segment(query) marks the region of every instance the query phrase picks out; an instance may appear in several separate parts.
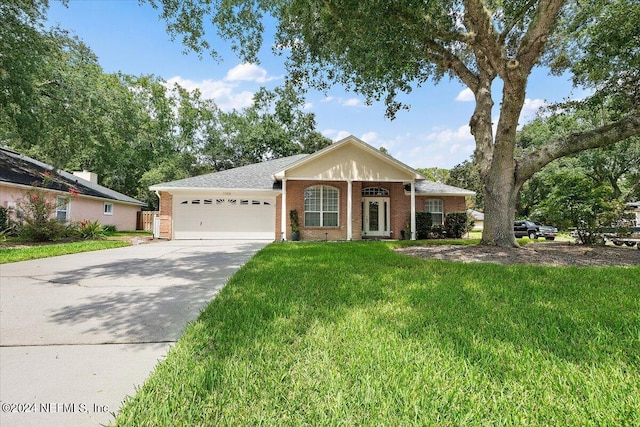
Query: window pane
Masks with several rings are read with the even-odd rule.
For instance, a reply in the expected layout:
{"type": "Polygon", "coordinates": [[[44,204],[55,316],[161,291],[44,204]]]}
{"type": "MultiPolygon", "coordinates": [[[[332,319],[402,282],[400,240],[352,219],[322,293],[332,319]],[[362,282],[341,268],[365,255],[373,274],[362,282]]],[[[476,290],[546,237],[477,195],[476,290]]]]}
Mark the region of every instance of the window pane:
{"type": "Polygon", "coordinates": [[[338,212],[338,191],[335,189],[327,187],[323,187],[323,212],[338,212]]]}
{"type": "Polygon", "coordinates": [[[443,212],[442,207],[443,207],[442,200],[435,199],[431,199],[426,201],[425,207],[425,211],[428,212],[437,213],[441,213],[443,212]]]}
{"type": "Polygon", "coordinates": [[[320,198],[321,194],[320,191],[320,187],[313,187],[306,189],[304,194],[305,196],[305,211],[319,211],[321,206],[320,202],[320,198]]]}
{"type": "Polygon", "coordinates": [[[305,212],[305,226],[313,227],[316,226],[320,226],[320,213],[318,212],[305,212]]]}
{"type": "Polygon", "coordinates": [[[333,227],[338,226],[338,214],[336,213],[323,213],[323,226],[328,227],[333,227]]]}
{"type": "Polygon", "coordinates": [[[330,227],[334,227],[338,225],[338,215],[339,205],[338,190],[328,186],[319,185],[307,188],[304,193],[305,226],[317,227],[319,226],[330,227]]]}
{"type": "Polygon", "coordinates": [[[430,199],[425,201],[425,211],[432,213],[432,220],[433,224],[437,224],[442,225],[443,223],[443,204],[442,200],[438,199],[430,199]]]}
{"type": "Polygon", "coordinates": [[[66,221],[66,212],[60,211],[59,210],[56,214],[56,216],[57,222],[61,223],[65,223],[66,221]]]}

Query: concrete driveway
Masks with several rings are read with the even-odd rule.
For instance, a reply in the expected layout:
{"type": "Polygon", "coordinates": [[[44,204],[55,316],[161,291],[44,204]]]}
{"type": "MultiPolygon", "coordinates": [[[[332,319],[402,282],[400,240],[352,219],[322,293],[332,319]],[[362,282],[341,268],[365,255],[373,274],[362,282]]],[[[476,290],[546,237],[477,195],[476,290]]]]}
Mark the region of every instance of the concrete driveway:
{"type": "Polygon", "coordinates": [[[127,395],[132,395],[175,341],[179,338],[188,322],[194,320],[205,306],[225,284],[229,277],[268,242],[238,241],[165,241],[137,246],[0,265],[0,399],[2,403],[1,426],[95,426],[109,423],[127,395]]]}

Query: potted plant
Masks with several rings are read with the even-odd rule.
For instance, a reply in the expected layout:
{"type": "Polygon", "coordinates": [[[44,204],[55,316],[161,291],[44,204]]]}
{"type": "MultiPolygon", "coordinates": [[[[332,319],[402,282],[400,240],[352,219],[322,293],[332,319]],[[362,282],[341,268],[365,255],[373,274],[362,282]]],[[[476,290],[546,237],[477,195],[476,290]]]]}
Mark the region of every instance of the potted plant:
{"type": "Polygon", "coordinates": [[[298,217],[298,213],[296,209],[294,209],[289,212],[291,231],[291,240],[294,241],[299,241],[300,239],[299,222],[298,217]]]}

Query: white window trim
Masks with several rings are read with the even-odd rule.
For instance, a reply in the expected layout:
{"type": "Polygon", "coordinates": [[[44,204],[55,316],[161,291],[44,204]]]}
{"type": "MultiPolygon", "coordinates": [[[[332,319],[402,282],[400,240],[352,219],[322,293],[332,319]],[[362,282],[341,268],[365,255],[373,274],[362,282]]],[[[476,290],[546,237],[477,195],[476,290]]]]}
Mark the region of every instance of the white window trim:
{"type": "Polygon", "coordinates": [[[112,216],[114,211],[114,204],[110,202],[104,202],[103,213],[106,216],[112,216]],[[110,208],[108,211],[107,207],[110,206],[110,208]]]}
{"type": "Polygon", "coordinates": [[[440,214],[441,216],[441,222],[437,225],[444,225],[444,221],[445,217],[444,212],[444,200],[436,198],[429,198],[425,200],[425,212],[429,212],[432,214],[432,218],[433,218],[433,214],[440,214]],[[430,201],[439,201],[441,206],[440,205],[441,210],[440,212],[432,211],[428,210],[427,205],[428,205],[430,201]]]}
{"type": "Polygon", "coordinates": [[[70,215],[70,201],[61,196],[57,196],[59,197],[56,197],[56,219],[60,222],[58,218],[59,213],[64,213],[65,215],[65,219],[63,223],[67,223],[69,221],[70,215]],[[65,203],[60,203],[63,201],[65,203]]]}
{"type": "Polygon", "coordinates": [[[336,228],[340,226],[340,190],[335,187],[327,185],[313,185],[304,189],[304,191],[316,187],[320,189],[320,211],[313,210],[308,212],[305,206],[304,213],[304,217],[303,224],[304,227],[313,228],[315,227],[320,228],[336,228]],[[337,191],[337,211],[324,211],[323,208],[324,204],[323,191],[325,187],[337,191]],[[324,226],[324,213],[337,213],[337,225],[324,226]],[[319,225],[307,225],[306,222],[307,216],[306,218],[307,212],[314,213],[319,213],[320,223],[319,225]]]}

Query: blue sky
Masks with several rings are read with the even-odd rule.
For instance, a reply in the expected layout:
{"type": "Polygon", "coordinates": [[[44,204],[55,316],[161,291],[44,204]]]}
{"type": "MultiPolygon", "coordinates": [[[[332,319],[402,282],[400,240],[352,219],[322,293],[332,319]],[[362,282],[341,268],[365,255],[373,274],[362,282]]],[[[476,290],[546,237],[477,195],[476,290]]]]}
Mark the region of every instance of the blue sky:
{"type": "MultiPolygon", "coordinates": [[[[179,40],[171,41],[156,10],[129,0],[70,0],[67,8],[53,0],[48,14],[49,24],[57,24],[81,38],[96,54],[105,72],[121,72],[135,75],[152,74],[191,89],[199,88],[205,97],[214,99],[218,106],[226,110],[243,108],[251,104],[252,95],[262,86],[272,88],[283,83],[285,73],[283,57],[274,55],[268,45],[262,50],[260,64],[243,64],[231,51],[225,41],[215,39],[215,33],[209,34],[209,41],[222,55],[223,61],[219,63],[206,54],[200,59],[195,53],[187,53],[179,40]]],[[[414,168],[433,167],[450,168],[469,158],[474,149],[473,137],[469,134],[468,123],[474,107],[473,96],[460,82],[445,80],[436,85],[429,83],[415,90],[405,100],[411,105],[411,110],[399,112],[395,120],[391,121],[384,116],[385,110],[383,103],[366,106],[362,96],[344,91],[342,87],[334,87],[326,94],[310,91],[305,109],[315,114],[319,132],[335,141],[351,134],[376,147],[384,146],[392,156],[414,168]]],[[[530,80],[525,108],[521,117],[521,124],[531,119],[541,105],[574,96],[568,77],[552,77],[544,70],[536,70],[530,80]]],[[[497,106],[500,94],[495,92],[497,106]]]]}

